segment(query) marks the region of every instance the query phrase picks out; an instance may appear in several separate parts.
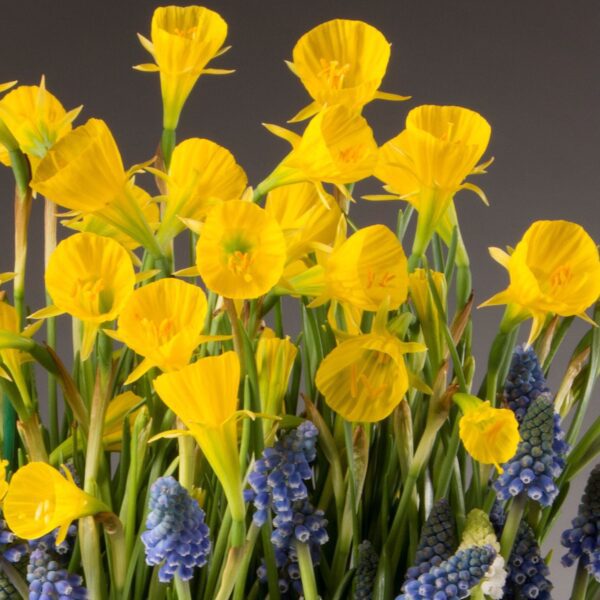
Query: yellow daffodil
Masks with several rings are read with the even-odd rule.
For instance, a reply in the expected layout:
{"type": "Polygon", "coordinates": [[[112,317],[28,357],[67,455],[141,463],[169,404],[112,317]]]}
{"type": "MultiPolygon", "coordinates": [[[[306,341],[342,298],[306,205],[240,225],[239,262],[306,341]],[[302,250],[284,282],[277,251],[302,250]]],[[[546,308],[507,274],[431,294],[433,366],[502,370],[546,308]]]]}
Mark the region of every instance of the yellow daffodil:
{"type": "Polygon", "coordinates": [[[511,459],[516,452],[520,438],[518,424],[514,412],[509,409],[491,407],[489,401],[482,401],[474,396],[467,394],[454,394],[453,399],[459,406],[463,414],[459,423],[459,435],[467,452],[476,460],[484,464],[494,464],[499,472],[501,472],[500,465],[511,459]]]}
{"type": "Polygon", "coordinates": [[[74,482],[68,469],[64,469],[65,477],[57,470],[45,463],[39,462],[32,462],[18,469],[13,476],[4,502],[3,513],[9,527],[18,537],[31,540],[39,538],[59,528],[56,541],[58,545],[64,540],[70,525],[74,519],[110,511],[101,501],[81,490],[74,482]]]}
{"type": "Polygon", "coordinates": [[[267,196],[265,210],[276,219],[284,234],[286,243],[288,262],[302,257],[313,250],[318,244],[333,245],[342,213],[338,205],[332,196],[327,194],[320,198],[314,185],[306,182],[282,187],[271,191],[267,196]]]}
{"type": "Polygon", "coordinates": [[[240,200],[231,200],[216,206],[208,215],[197,244],[197,268],[207,287],[222,296],[235,299],[251,299],[266,294],[277,282],[281,276],[286,258],[285,240],[281,229],[274,218],[256,204],[240,200]]]}
{"type": "Polygon", "coordinates": [[[238,522],[243,520],[245,511],[243,498],[237,435],[237,397],[240,374],[240,366],[238,356],[233,352],[227,352],[219,356],[204,358],[178,371],[161,375],[155,379],[154,386],[161,399],[178,417],[194,437],[223,487],[233,519],[238,522]]]}
{"type": "MultiPolygon", "coordinates": [[[[415,251],[422,255],[431,237],[450,207],[454,196],[461,188],[475,192],[487,203],[485,196],[479,187],[465,180],[469,175],[483,173],[488,164],[477,166],[489,143],[491,128],[487,121],[477,113],[462,107],[425,105],[411,110],[407,117],[405,130],[381,147],[375,174],[385,184],[387,190],[413,205],[419,214],[415,244],[415,251]]],[[[371,196],[366,199],[393,199],[394,196],[371,196]]]]}
{"type": "Polygon", "coordinates": [[[348,421],[359,422],[376,422],[386,418],[401,401],[409,386],[409,375],[403,355],[409,352],[420,352],[426,349],[422,344],[403,342],[387,332],[379,330],[372,333],[355,336],[342,342],[324,358],[316,373],[316,386],[323,395],[328,406],[348,421]]]}
{"type": "Polygon", "coordinates": [[[206,68],[207,63],[227,49],[222,48],[227,35],[227,24],[216,12],[200,6],[168,6],[157,8],[154,12],[151,25],[151,40],[138,35],[143,46],[153,57],[156,63],[137,65],[136,69],[144,71],[159,71],[160,75],[163,104],[163,125],[165,129],[176,129],[183,105],[201,74],[225,74],[233,71],[206,68]]]}
{"type": "Polygon", "coordinates": [[[560,221],[537,221],[531,225],[510,255],[497,248],[490,248],[491,256],[509,271],[510,283],[508,287],[485,302],[480,306],[508,305],[507,313],[503,322],[504,327],[510,327],[520,321],[531,317],[533,321],[528,343],[532,343],[538,336],[548,315],[577,316],[590,321],[584,311],[600,297],[600,260],[597,245],[581,226],[570,222],[560,221]]]}
{"type": "Polygon", "coordinates": [[[275,417],[285,413],[283,409],[283,402],[292,368],[297,354],[297,347],[286,337],[285,339],[277,338],[272,329],[265,329],[261,335],[256,350],[256,361],[262,412],[275,417]]]}
{"type": "Polygon", "coordinates": [[[9,464],[7,460],[1,460],[0,463],[0,508],[2,505],[5,497],[9,487],[9,485],[6,479],[6,468],[8,464],[9,464]]]}
{"type": "Polygon", "coordinates": [[[78,233],[60,242],[50,257],[45,275],[46,288],[54,305],[36,313],[31,317],[40,318],[60,314],[65,312],[82,321],[84,330],[81,351],[81,359],[86,359],[91,351],[98,329],[102,323],[113,320],[119,315],[133,291],[135,283],[135,274],[130,256],[122,246],[111,239],[91,233],[78,233]]]}
{"type": "Polygon", "coordinates": [[[97,119],[89,119],[86,124],[76,128],[57,142],[40,162],[31,183],[32,188],[62,207],[85,214],[92,213],[144,246],[156,255],[160,255],[152,230],[138,201],[139,195],[124,168],[117,145],[105,122],[97,119]]]}
{"type": "Polygon", "coordinates": [[[247,184],[247,178],[245,172],[236,162],[232,154],[225,148],[207,139],[192,138],[184,141],[175,147],[171,159],[168,176],[168,190],[165,211],[157,234],[161,243],[174,237],[185,227],[181,219],[191,219],[197,221],[204,221],[209,210],[219,202],[241,198],[247,184]]]}
{"type": "Polygon", "coordinates": [[[351,111],[343,106],[334,106],[325,109],[312,119],[301,136],[278,126],[266,125],[270,131],[291,143],[292,150],[275,169],[257,188],[255,194],[260,196],[277,187],[306,181],[313,182],[322,194],[322,182],[331,183],[341,187],[368,177],[372,175],[377,161],[377,147],[372,131],[367,122],[359,113],[351,111]]]}
{"type": "MultiPolygon", "coordinates": [[[[0,101],[0,119],[17,141],[20,148],[29,158],[33,170],[54,144],[71,130],[71,124],[80,112],[81,107],[66,112],[59,100],[46,90],[43,76],[39,86],[20,86],[7,94],[0,101]]],[[[8,151],[0,152],[0,161],[10,166],[8,151]]]]}
{"type": "Polygon", "coordinates": [[[314,101],[291,120],[298,121],[312,116],[325,106],[343,105],[351,109],[359,110],[366,104],[374,99],[393,100],[405,100],[409,97],[377,91],[386,72],[390,56],[390,44],[379,30],[364,22],[342,19],[335,19],[322,24],[314,28],[300,38],[293,50],[293,62],[287,63],[293,73],[298,76],[314,101]]]}
{"type": "Polygon", "coordinates": [[[152,367],[157,367],[164,371],[172,371],[180,369],[188,364],[194,350],[198,346],[207,311],[207,302],[204,292],[197,286],[172,278],[164,278],[135,290],[122,309],[118,321],[118,330],[111,335],[118,339],[145,358],[140,364],[128,377],[125,384],[132,383],[152,367]]]}

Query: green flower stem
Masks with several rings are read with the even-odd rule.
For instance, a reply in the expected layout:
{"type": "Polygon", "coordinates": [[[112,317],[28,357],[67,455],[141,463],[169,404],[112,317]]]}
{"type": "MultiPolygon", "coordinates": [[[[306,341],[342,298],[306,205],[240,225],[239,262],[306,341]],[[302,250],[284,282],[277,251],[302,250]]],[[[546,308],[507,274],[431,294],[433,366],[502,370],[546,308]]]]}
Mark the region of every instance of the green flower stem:
{"type": "Polygon", "coordinates": [[[178,437],[179,453],[180,460],[179,465],[179,483],[189,492],[191,492],[194,484],[195,462],[195,440],[191,437],[186,435],[178,437]]]}
{"type": "Polygon", "coordinates": [[[350,503],[352,519],[352,551],[353,563],[355,566],[358,562],[358,545],[360,542],[360,530],[358,514],[359,511],[357,493],[356,468],[354,457],[354,451],[352,435],[352,425],[349,421],[344,421],[344,438],[348,464],[348,485],[350,497],[350,503]]]}
{"type": "Polygon", "coordinates": [[[170,165],[172,154],[176,144],[176,134],[175,129],[169,129],[165,128],[162,133],[161,142],[161,148],[164,165],[167,172],[170,165]]]}
{"type": "Polygon", "coordinates": [[[80,544],[81,552],[81,558],[87,590],[90,598],[101,600],[106,600],[107,596],[107,592],[103,574],[104,570],[102,565],[99,535],[96,522],[94,517],[84,517],[79,519],[78,526],[79,531],[78,540],[80,544]]]}
{"type": "Polygon", "coordinates": [[[178,600],[192,600],[192,597],[188,580],[184,581],[176,574],[174,580],[174,585],[176,592],[178,600]]]}
{"type": "Polygon", "coordinates": [[[267,568],[267,581],[270,600],[280,600],[279,579],[275,558],[274,546],[271,541],[272,528],[271,521],[271,516],[269,515],[266,522],[261,529],[262,545],[265,563],[267,568]]]}
{"type": "Polygon", "coordinates": [[[235,548],[243,545],[246,534],[246,530],[245,521],[241,520],[232,520],[231,532],[230,540],[231,546],[235,548]]]}
{"type": "Polygon", "coordinates": [[[509,559],[518,530],[527,504],[527,494],[521,493],[512,500],[512,503],[508,512],[500,543],[502,555],[507,562],[509,559]]]}
{"type": "Polygon", "coordinates": [[[37,413],[33,412],[30,416],[19,421],[18,426],[22,436],[29,457],[29,461],[35,461],[48,462],[48,456],[43,438],[42,426],[37,413]]]}
{"type": "Polygon", "coordinates": [[[205,598],[213,598],[220,571],[227,547],[228,538],[232,523],[231,512],[227,509],[220,524],[218,531],[217,539],[213,549],[212,558],[209,564],[209,570],[205,593],[205,598]]]}
{"type": "Polygon", "coordinates": [[[316,581],[314,568],[308,544],[296,542],[296,547],[302,583],[303,589],[303,595],[306,600],[319,600],[319,598],[316,581]]]}
{"type": "Polygon", "coordinates": [[[589,575],[587,569],[583,566],[581,557],[578,563],[576,573],[570,598],[572,600],[585,600],[589,581],[589,575]]]}

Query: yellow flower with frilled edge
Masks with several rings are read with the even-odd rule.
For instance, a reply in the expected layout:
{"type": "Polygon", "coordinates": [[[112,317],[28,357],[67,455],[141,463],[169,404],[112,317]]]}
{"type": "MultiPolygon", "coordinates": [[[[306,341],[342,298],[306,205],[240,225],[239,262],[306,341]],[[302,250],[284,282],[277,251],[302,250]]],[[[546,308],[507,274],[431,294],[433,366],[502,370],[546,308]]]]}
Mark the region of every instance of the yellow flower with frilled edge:
{"type": "Polygon", "coordinates": [[[283,406],[284,398],[292,368],[297,354],[297,348],[290,340],[288,336],[284,339],[276,337],[274,331],[267,328],[262,333],[256,348],[256,363],[258,375],[262,413],[276,417],[285,413],[283,406]]]}
{"type": "Polygon", "coordinates": [[[157,367],[164,371],[172,371],[180,369],[188,364],[193,352],[199,343],[207,311],[207,302],[204,292],[197,286],[172,278],[164,278],[135,290],[120,312],[117,331],[109,333],[145,358],[126,380],[125,385],[135,381],[152,367],[157,367]]]}
{"type": "Polygon", "coordinates": [[[103,502],[81,490],[74,482],[68,469],[64,469],[65,477],[57,470],[46,463],[32,462],[17,470],[12,477],[5,499],[3,509],[4,516],[11,531],[23,539],[37,539],[58,528],[56,544],[62,543],[72,522],[79,518],[109,511],[109,509],[103,502]]]}
{"type": "Polygon", "coordinates": [[[160,255],[151,227],[138,200],[139,194],[126,172],[116,143],[106,123],[98,119],[89,119],[87,123],[74,129],[55,144],[41,161],[32,179],[31,187],[60,206],[84,214],[93,214],[143,245],[155,255],[160,255]]]}
{"type": "Polygon", "coordinates": [[[374,99],[393,100],[407,100],[409,97],[377,91],[386,72],[390,56],[390,45],[382,33],[374,27],[364,22],[341,19],[335,19],[322,24],[314,28],[300,38],[293,50],[293,61],[287,63],[293,73],[298,76],[314,101],[295,116],[291,121],[298,121],[312,116],[325,106],[341,105],[358,110],[374,99]]]}
{"type": "MultiPolygon", "coordinates": [[[[227,352],[219,356],[203,358],[192,364],[178,371],[161,375],[154,380],[154,386],[162,401],[176,414],[196,440],[199,446],[222,485],[234,520],[241,521],[244,517],[245,509],[242,494],[242,485],[238,449],[237,429],[238,405],[237,398],[240,374],[240,362],[235,352],[227,352]]],[[[167,432],[156,437],[162,437],[171,433],[167,432]]]]}
{"type": "Polygon", "coordinates": [[[185,228],[181,219],[190,219],[203,222],[211,208],[221,201],[241,198],[247,184],[247,178],[243,169],[237,164],[233,155],[225,148],[207,139],[193,138],[182,142],[175,147],[171,159],[167,181],[168,190],[165,209],[157,235],[161,244],[171,239],[185,228]]]}
{"type": "Polygon", "coordinates": [[[136,280],[132,262],[128,253],[120,244],[109,238],[90,233],[78,233],[60,242],[50,257],[45,274],[46,289],[54,305],[33,314],[33,319],[67,313],[83,322],[83,337],[81,349],[81,358],[85,360],[90,354],[98,329],[102,323],[113,320],[119,315],[133,291],[136,280]]]}
{"type": "Polygon", "coordinates": [[[1,460],[0,463],[0,508],[2,505],[5,497],[8,490],[9,485],[6,479],[6,468],[8,464],[9,464],[7,460],[1,460]]]}
{"type": "MultiPolygon", "coordinates": [[[[71,123],[78,115],[82,106],[67,112],[57,98],[46,90],[44,76],[41,81],[39,86],[20,86],[7,94],[0,101],[0,119],[17,141],[21,150],[28,156],[33,170],[55,142],[71,131],[71,123]]],[[[0,155],[0,161],[7,165],[11,165],[7,151],[2,151],[0,155]]]]}
{"type": "Polygon", "coordinates": [[[409,387],[410,379],[403,354],[413,352],[423,352],[426,348],[421,344],[403,342],[382,327],[375,327],[370,334],[361,334],[343,341],[326,356],[317,370],[315,382],[329,407],[348,421],[357,422],[376,422],[386,418],[400,402],[409,387]]]}
{"type": "Polygon", "coordinates": [[[277,282],[281,276],[286,259],[286,249],[284,236],[276,220],[263,209],[253,203],[240,200],[231,200],[215,206],[209,214],[204,225],[196,247],[198,272],[209,289],[225,297],[235,299],[251,299],[266,294],[277,282]]]}
{"type": "Polygon", "coordinates": [[[468,394],[458,393],[453,395],[454,402],[458,404],[463,414],[459,423],[459,435],[467,452],[477,461],[484,464],[493,464],[500,473],[502,471],[500,465],[511,459],[516,452],[520,439],[518,423],[513,411],[509,409],[491,407],[489,401],[483,401],[476,397],[468,394]]]}
{"type": "Polygon", "coordinates": [[[406,129],[381,147],[374,175],[386,184],[386,189],[397,196],[367,196],[371,200],[387,200],[397,198],[408,201],[419,213],[416,244],[420,251],[424,251],[434,231],[450,207],[453,197],[459,190],[465,189],[475,192],[487,203],[485,196],[480,188],[465,180],[469,175],[483,173],[489,162],[483,165],[477,165],[488,145],[491,134],[491,128],[488,122],[476,112],[457,106],[424,105],[411,110],[406,118],[406,129]]]}
{"type": "Polygon", "coordinates": [[[339,206],[331,195],[326,194],[320,198],[314,185],[307,183],[299,183],[274,189],[267,195],[265,210],[274,217],[279,224],[284,234],[286,243],[288,262],[301,258],[313,250],[316,244],[333,245],[342,213],[339,206]]]}
{"type": "Polygon", "coordinates": [[[152,56],[157,63],[139,65],[133,68],[144,71],[160,71],[160,76],[163,104],[163,125],[165,129],[176,129],[183,105],[201,74],[226,74],[234,71],[228,70],[205,68],[209,61],[226,51],[223,45],[227,36],[227,24],[218,13],[201,6],[168,6],[157,8],[154,12],[151,25],[151,40],[137,34],[143,46],[152,56]]]}
{"type": "Polygon", "coordinates": [[[292,150],[266,179],[260,183],[255,192],[255,196],[261,196],[277,187],[307,181],[316,185],[318,190],[322,193],[322,182],[335,184],[345,191],[343,186],[371,176],[374,170],[377,159],[377,146],[372,131],[367,122],[358,112],[353,112],[343,106],[333,106],[323,110],[309,122],[302,136],[278,126],[266,125],[270,132],[287,140],[292,146],[292,150]]]}
{"type": "Polygon", "coordinates": [[[485,302],[480,306],[509,305],[502,326],[509,327],[520,321],[531,317],[533,321],[528,343],[532,343],[538,336],[548,315],[575,316],[591,321],[584,311],[600,297],[600,260],[597,245],[581,226],[570,221],[536,221],[531,225],[510,255],[497,248],[490,248],[491,256],[508,270],[510,279],[509,287],[485,302]]]}

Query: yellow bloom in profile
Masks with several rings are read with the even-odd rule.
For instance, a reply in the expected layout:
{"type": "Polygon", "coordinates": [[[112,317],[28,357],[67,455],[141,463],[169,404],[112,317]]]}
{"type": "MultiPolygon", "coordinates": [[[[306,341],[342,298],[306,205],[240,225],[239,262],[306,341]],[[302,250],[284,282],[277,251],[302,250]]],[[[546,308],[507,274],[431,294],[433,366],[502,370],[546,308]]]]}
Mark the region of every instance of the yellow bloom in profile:
{"type": "Polygon", "coordinates": [[[240,199],[247,185],[247,178],[243,169],[237,164],[233,155],[225,148],[207,139],[193,138],[182,142],[175,147],[171,159],[168,176],[168,188],[165,211],[157,234],[161,243],[172,238],[185,228],[181,218],[204,222],[207,214],[217,203],[233,199],[240,199]]]}
{"type": "Polygon", "coordinates": [[[208,62],[225,51],[222,47],[227,35],[227,24],[218,13],[201,6],[169,6],[157,8],[154,12],[151,25],[151,41],[138,34],[143,47],[155,58],[156,64],[145,64],[134,67],[143,71],[159,71],[160,75],[163,104],[163,125],[165,129],[176,129],[183,105],[201,74],[224,74],[232,72],[218,69],[206,69],[208,62]]]}
{"type": "Polygon", "coordinates": [[[157,367],[164,371],[179,370],[188,364],[193,352],[199,343],[207,311],[207,302],[204,292],[197,286],[172,278],[164,278],[135,290],[121,310],[118,320],[118,330],[112,335],[145,358],[128,377],[125,384],[132,383],[152,367],[157,367]]]}
{"type": "Polygon", "coordinates": [[[263,209],[255,204],[240,200],[230,200],[214,207],[208,215],[197,244],[197,268],[207,287],[222,296],[235,299],[251,299],[266,294],[277,282],[281,276],[286,258],[286,249],[284,236],[276,220],[263,209]]]}
{"type": "Polygon", "coordinates": [[[54,306],[34,314],[33,318],[67,313],[83,322],[84,332],[81,350],[82,359],[89,357],[98,329],[102,323],[113,320],[119,315],[133,291],[135,283],[135,274],[130,256],[122,246],[111,239],[91,233],[78,233],[60,242],[50,257],[45,275],[46,288],[54,306]]]}
{"type": "Polygon", "coordinates": [[[459,423],[459,434],[465,448],[474,459],[484,464],[493,464],[501,472],[501,464],[505,463],[513,457],[516,452],[520,439],[518,423],[513,411],[509,409],[491,407],[489,401],[482,401],[474,396],[467,394],[454,394],[453,399],[460,407],[463,414],[459,423]]]}
{"type": "Polygon", "coordinates": [[[531,225],[510,255],[497,248],[490,248],[491,256],[509,271],[510,283],[508,287],[485,302],[480,306],[509,305],[505,322],[507,326],[531,317],[533,321],[528,343],[532,343],[538,336],[548,315],[577,316],[590,321],[584,311],[600,297],[600,260],[597,245],[581,226],[571,222],[559,220],[555,221],[536,221],[531,225]]]}
{"type": "MultiPolygon", "coordinates": [[[[66,112],[59,100],[46,90],[44,76],[39,86],[20,86],[7,94],[0,101],[0,119],[17,141],[21,150],[29,157],[33,170],[51,147],[61,138],[71,130],[71,124],[80,112],[81,107],[66,112]]],[[[5,164],[10,165],[8,152],[0,152],[0,160],[5,164]]]]}
{"type": "Polygon", "coordinates": [[[154,386],[161,399],[179,418],[194,437],[223,487],[233,519],[237,521],[243,520],[245,512],[242,490],[242,483],[238,451],[237,428],[237,398],[240,374],[239,360],[235,352],[227,352],[219,356],[204,358],[178,371],[161,375],[154,380],[154,386]]]}
{"type": "Polygon", "coordinates": [[[315,383],[329,407],[348,421],[357,422],[376,422],[386,418],[400,402],[409,387],[409,376],[404,359],[404,353],[424,351],[425,347],[420,344],[402,342],[394,336],[383,331],[359,335],[342,342],[324,358],[317,371],[315,383]]]}
{"type": "MultiPolygon", "coordinates": [[[[486,165],[476,166],[488,146],[492,128],[481,115],[464,107],[425,105],[411,110],[406,118],[406,129],[381,147],[375,176],[386,184],[386,189],[413,205],[419,214],[416,244],[425,248],[431,236],[450,207],[454,195],[461,189],[472,190],[487,202],[480,188],[465,180],[469,175],[483,173],[486,165]]],[[[367,199],[390,199],[389,195],[383,197],[367,197],[367,199]]]]}
{"type": "Polygon", "coordinates": [[[300,183],[274,189],[267,195],[265,210],[276,219],[284,234],[286,243],[288,262],[300,258],[313,251],[316,244],[333,245],[342,213],[339,206],[331,195],[326,194],[320,198],[314,185],[307,183],[300,183]]]}
{"type": "Polygon", "coordinates": [[[4,502],[3,513],[10,530],[23,539],[37,539],[58,528],[56,543],[59,544],[64,540],[71,522],[79,518],[94,515],[100,512],[108,512],[109,508],[96,498],[82,491],[74,482],[68,469],[64,470],[66,478],[57,470],[43,462],[32,462],[20,468],[13,476],[4,502]]]}
{"type": "MultiPolygon", "coordinates": [[[[12,306],[5,302],[0,300],[0,331],[5,331],[16,335],[20,335],[19,318],[16,309],[12,306]]],[[[2,348],[0,351],[0,360],[2,361],[3,367],[0,371],[3,374],[11,378],[15,376],[15,374],[20,375],[20,369],[22,352],[9,348],[2,348]]]]}
{"type": "Polygon", "coordinates": [[[324,109],[310,121],[302,136],[277,126],[267,126],[270,131],[291,143],[292,150],[275,169],[256,189],[256,195],[262,195],[276,187],[307,181],[314,183],[322,191],[321,181],[341,186],[372,176],[377,159],[377,146],[372,131],[367,122],[358,112],[353,112],[343,106],[339,105],[324,109]]]}
{"type": "Polygon", "coordinates": [[[409,97],[377,91],[386,72],[390,56],[390,45],[382,33],[374,27],[364,22],[342,19],[335,19],[317,26],[302,36],[294,47],[293,62],[287,64],[300,79],[314,101],[294,117],[292,121],[301,120],[312,116],[325,106],[341,105],[358,110],[374,99],[393,100],[405,100],[409,97]]]}
{"type": "Polygon", "coordinates": [[[0,508],[2,505],[5,497],[9,487],[8,481],[7,483],[6,479],[6,468],[8,464],[9,464],[7,460],[1,460],[0,463],[0,508]]]}

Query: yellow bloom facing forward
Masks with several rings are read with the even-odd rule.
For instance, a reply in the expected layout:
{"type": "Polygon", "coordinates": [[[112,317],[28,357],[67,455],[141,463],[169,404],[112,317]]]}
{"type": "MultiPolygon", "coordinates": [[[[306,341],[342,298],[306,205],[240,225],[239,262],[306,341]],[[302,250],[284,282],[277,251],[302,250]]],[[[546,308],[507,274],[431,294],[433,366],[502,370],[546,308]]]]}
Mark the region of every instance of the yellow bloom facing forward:
{"type": "Polygon", "coordinates": [[[56,469],[44,463],[32,462],[19,469],[13,476],[4,502],[3,513],[9,527],[17,536],[28,540],[40,538],[59,527],[56,541],[58,545],[64,540],[70,525],[74,520],[109,510],[101,501],[81,490],[73,481],[69,471],[65,469],[66,479],[56,469]]]}
{"type": "Polygon", "coordinates": [[[157,367],[164,371],[172,371],[180,369],[188,364],[194,350],[198,346],[207,311],[207,302],[203,291],[197,286],[172,278],[166,278],[149,284],[135,290],[124,306],[119,316],[117,330],[114,336],[142,356],[144,360],[128,377],[126,384],[131,383],[152,367],[157,367]]]}
{"type": "Polygon", "coordinates": [[[377,147],[372,131],[367,122],[361,115],[342,106],[333,106],[322,111],[310,121],[302,136],[276,126],[267,126],[270,131],[291,143],[293,149],[267,178],[257,187],[256,194],[261,196],[276,187],[307,181],[315,183],[321,191],[321,182],[331,183],[340,186],[358,181],[372,175],[377,161],[377,147]]]}
{"type": "Polygon", "coordinates": [[[500,465],[511,459],[516,452],[520,439],[518,423],[513,412],[509,409],[491,407],[489,401],[483,401],[468,394],[455,394],[453,398],[460,407],[463,415],[459,423],[459,434],[465,448],[474,459],[484,464],[493,464],[501,472],[500,465]]]}
{"type": "Polygon", "coordinates": [[[161,375],[155,379],[154,386],[161,399],[179,418],[190,431],[222,485],[234,520],[241,521],[245,512],[242,494],[242,484],[238,451],[236,415],[237,411],[237,396],[240,373],[239,359],[234,352],[227,352],[219,356],[204,358],[178,371],[161,375]]]}
{"type": "Polygon", "coordinates": [[[508,270],[510,281],[508,288],[484,302],[481,306],[508,304],[508,310],[505,325],[509,326],[515,322],[531,317],[533,321],[528,343],[532,343],[538,336],[548,315],[577,316],[589,320],[584,311],[600,297],[600,260],[597,245],[581,226],[567,221],[537,221],[531,225],[510,256],[498,248],[489,249],[493,258],[508,270]]]}
{"type": "Polygon", "coordinates": [[[300,38],[293,50],[293,62],[289,63],[290,68],[300,79],[313,99],[313,103],[301,111],[293,120],[299,120],[310,117],[324,107],[342,104],[351,109],[360,109],[373,99],[404,100],[409,98],[377,91],[386,72],[390,56],[390,45],[380,31],[365,22],[341,19],[335,19],[322,24],[314,28],[300,38]]]}
{"type": "Polygon", "coordinates": [[[225,148],[207,139],[192,138],[182,142],[174,149],[171,159],[168,176],[168,189],[165,212],[158,233],[159,240],[163,243],[178,234],[185,227],[181,219],[191,219],[197,221],[204,221],[209,210],[221,201],[240,199],[247,185],[247,178],[243,169],[237,164],[233,155],[225,148]]]}
{"type": "Polygon", "coordinates": [[[215,207],[208,215],[197,244],[197,268],[207,287],[222,296],[235,299],[251,299],[266,294],[277,282],[281,276],[286,258],[285,240],[282,231],[274,218],[256,204],[239,200],[231,200],[215,207]]]}
{"type": "Polygon", "coordinates": [[[122,246],[109,238],[90,233],[78,233],[61,242],[50,257],[45,276],[46,288],[55,307],[35,313],[33,318],[66,312],[84,323],[84,334],[81,351],[82,358],[86,359],[92,348],[97,331],[101,323],[115,319],[123,308],[133,291],[135,283],[135,274],[130,256],[122,246]]]}
{"type": "Polygon", "coordinates": [[[168,6],[158,8],[154,11],[151,27],[151,41],[139,35],[142,45],[155,58],[156,64],[138,65],[137,69],[145,71],[159,71],[160,75],[163,104],[163,125],[165,129],[176,129],[183,105],[201,74],[222,74],[232,72],[205,68],[209,61],[224,51],[222,47],[227,35],[227,24],[216,12],[200,6],[168,6]]]}

